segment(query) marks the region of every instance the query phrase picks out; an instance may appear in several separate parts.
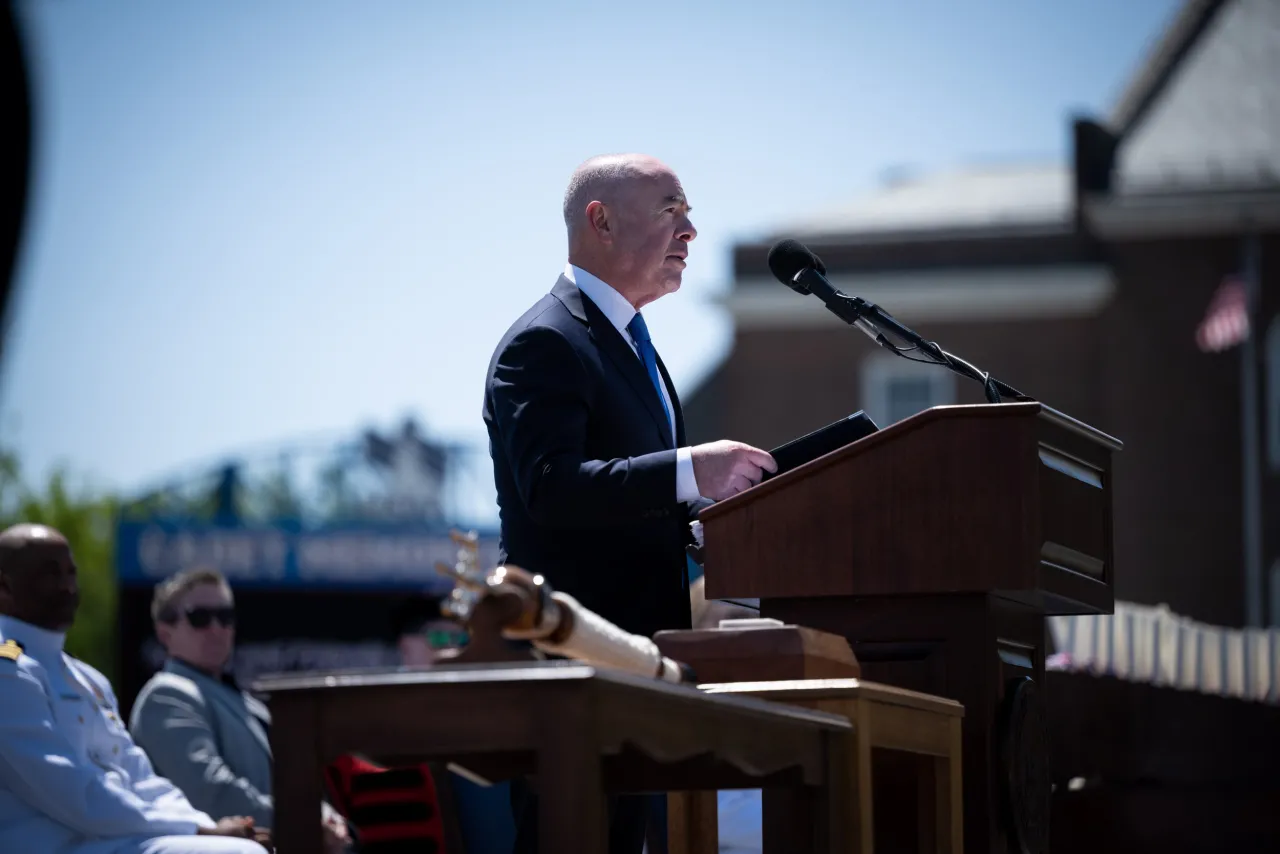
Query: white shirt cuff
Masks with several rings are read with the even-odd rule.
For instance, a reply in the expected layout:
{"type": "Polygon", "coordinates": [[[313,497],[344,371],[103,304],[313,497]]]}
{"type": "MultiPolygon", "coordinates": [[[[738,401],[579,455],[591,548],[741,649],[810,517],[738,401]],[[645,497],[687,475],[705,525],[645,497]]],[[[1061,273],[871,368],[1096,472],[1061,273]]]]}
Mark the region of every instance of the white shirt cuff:
{"type": "Polygon", "coordinates": [[[676,498],[677,502],[688,502],[693,501],[701,497],[695,478],[691,447],[684,447],[677,450],[677,469],[676,498]]]}

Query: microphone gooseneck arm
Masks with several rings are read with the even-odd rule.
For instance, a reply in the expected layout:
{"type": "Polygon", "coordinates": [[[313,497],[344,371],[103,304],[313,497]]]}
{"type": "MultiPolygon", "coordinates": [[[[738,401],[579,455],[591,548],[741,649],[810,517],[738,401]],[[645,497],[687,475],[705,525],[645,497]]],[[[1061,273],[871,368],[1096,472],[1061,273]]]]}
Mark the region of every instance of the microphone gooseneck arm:
{"type": "Polygon", "coordinates": [[[1007,399],[1019,401],[1034,401],[1031,397],[996,379],[967,361],[944,350],[935,342],[929,341],[898,321],[877,305],[855,296],[850,296],[834,288],[824,276],[812,267],[807,267],[795,275],[794,280],[801,288],[820,298],[833,313],[869,336],[879,344],[897,355],[912,361],[937,364],[982,384],[986,398],[991,403],[1000,403],[1007,399]],[[905,348],[893,344],[885,335],[885,331],[910,345],[905,348]],[[913,349],[917,350],[928,357],[928,361],[911,357],[906,353],[913,349]]]}

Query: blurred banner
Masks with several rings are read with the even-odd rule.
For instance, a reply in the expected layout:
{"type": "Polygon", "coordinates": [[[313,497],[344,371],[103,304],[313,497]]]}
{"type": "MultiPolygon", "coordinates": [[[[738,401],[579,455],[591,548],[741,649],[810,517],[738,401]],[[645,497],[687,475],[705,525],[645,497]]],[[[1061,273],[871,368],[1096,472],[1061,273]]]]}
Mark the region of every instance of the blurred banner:
{"type": "MultiPolygon", "coordinates": [[[[393,588],[439,595],[451,589],[451,581],[435,571],[436,562],[454,563],[457,551],[446,528],[361,523],[330,525],[317,529],[307,529],[297,522],[281,521],[261,526],[226,526],[182,520],[149,520],[141,522],[121,522],[117,527],[116,550],[117,577],[121,585],[150,585],[180,570],[204,565],[223,572],[235,588],[260,586],[315,589],[328,587],[393,588]]],[[[497,562],[498,533],[481,530],[480,553],[482,567],[497,562]]]]}

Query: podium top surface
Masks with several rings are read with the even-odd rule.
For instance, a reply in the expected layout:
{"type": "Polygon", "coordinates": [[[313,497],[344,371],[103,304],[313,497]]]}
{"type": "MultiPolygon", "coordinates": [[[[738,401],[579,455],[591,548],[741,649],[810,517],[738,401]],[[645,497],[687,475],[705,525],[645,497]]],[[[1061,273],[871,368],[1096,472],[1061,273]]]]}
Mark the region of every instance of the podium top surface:
{"type": "Polygon", "coordinates": [[[1040,402],[1014,402],[997,404],[967,404],[935,406],[892,424],[844,447],[799,466],[783,475],[767,480],[739,494],[704,508],[699,514],[701,520],[713,520],[747,503],[760,498],[848,458],[870,452],[907,434],[947,421],[966,421],[992,419],[1041,419],[1051,426],[1110,452],[1122,451],[1123,443],[1115,437],[1040,402]]]}

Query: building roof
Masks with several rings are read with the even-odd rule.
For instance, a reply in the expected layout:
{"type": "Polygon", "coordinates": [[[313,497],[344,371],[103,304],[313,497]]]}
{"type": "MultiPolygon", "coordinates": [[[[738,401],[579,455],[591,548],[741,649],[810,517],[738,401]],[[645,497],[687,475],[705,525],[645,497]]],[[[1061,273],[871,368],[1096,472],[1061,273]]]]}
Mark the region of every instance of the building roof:
{"type": "Polygon", "coordinates": [[[1127,83],[1106,122],[1117,134],[1124,135],[1144,116],[1186,54],[1197,41],[1208,24],[1222,7],[1225,0],[1186,0],[1164,30],[1152,44],[1142,62],[1127,83]]]}
{"type": "Polygon", "coordinates": [[[895,182],[872,194],[825,209],[779,227],[776,232],[805,238],[858,234],[880,238],[901,234],[948,231],[1006,231],[1060,229],[1070,225],[1072,214],[1072,175],[1064,164],[1039,164],[978,167],[895,182]]]}
{"type": "Polygon", "coordinates": [[[1114,188],[1119,193],[1280,186],[1280,3],[1275,0],[1188,0],[1120,99],[1108,122],[1119,137],[1114,188]]]}
{"type": "MultiPolygon", "coordinates": [[[[1185,208],[1187,194],[1264,191],[1280,190],[1280,5],[1280,0],[1186,0],[1123,91],[1106,123],[1117,142],[1111,186],[1111,206],[1125,205],[1125,198],[1163,197],[1185,208]]],[[[1018,237],[1072,230],[1076,218],[1075,176],[1071,164],[987,165],[893,182],[872,193],[779,225],[772,234],[840,244],[886,243],[904,239],[940,240],[992,235],[1018,237]]],[[[1241,216],[1256,224],[1260,215],[1255,212],[1224,219],[1224,228],[1236,228],[1241,216]]],[[[1105,194],[1090,204],[1091,211],[1108,198],[1105,194]]],[[[1149,219],[1145,206],[1132,215],[1149,219]]]]}

